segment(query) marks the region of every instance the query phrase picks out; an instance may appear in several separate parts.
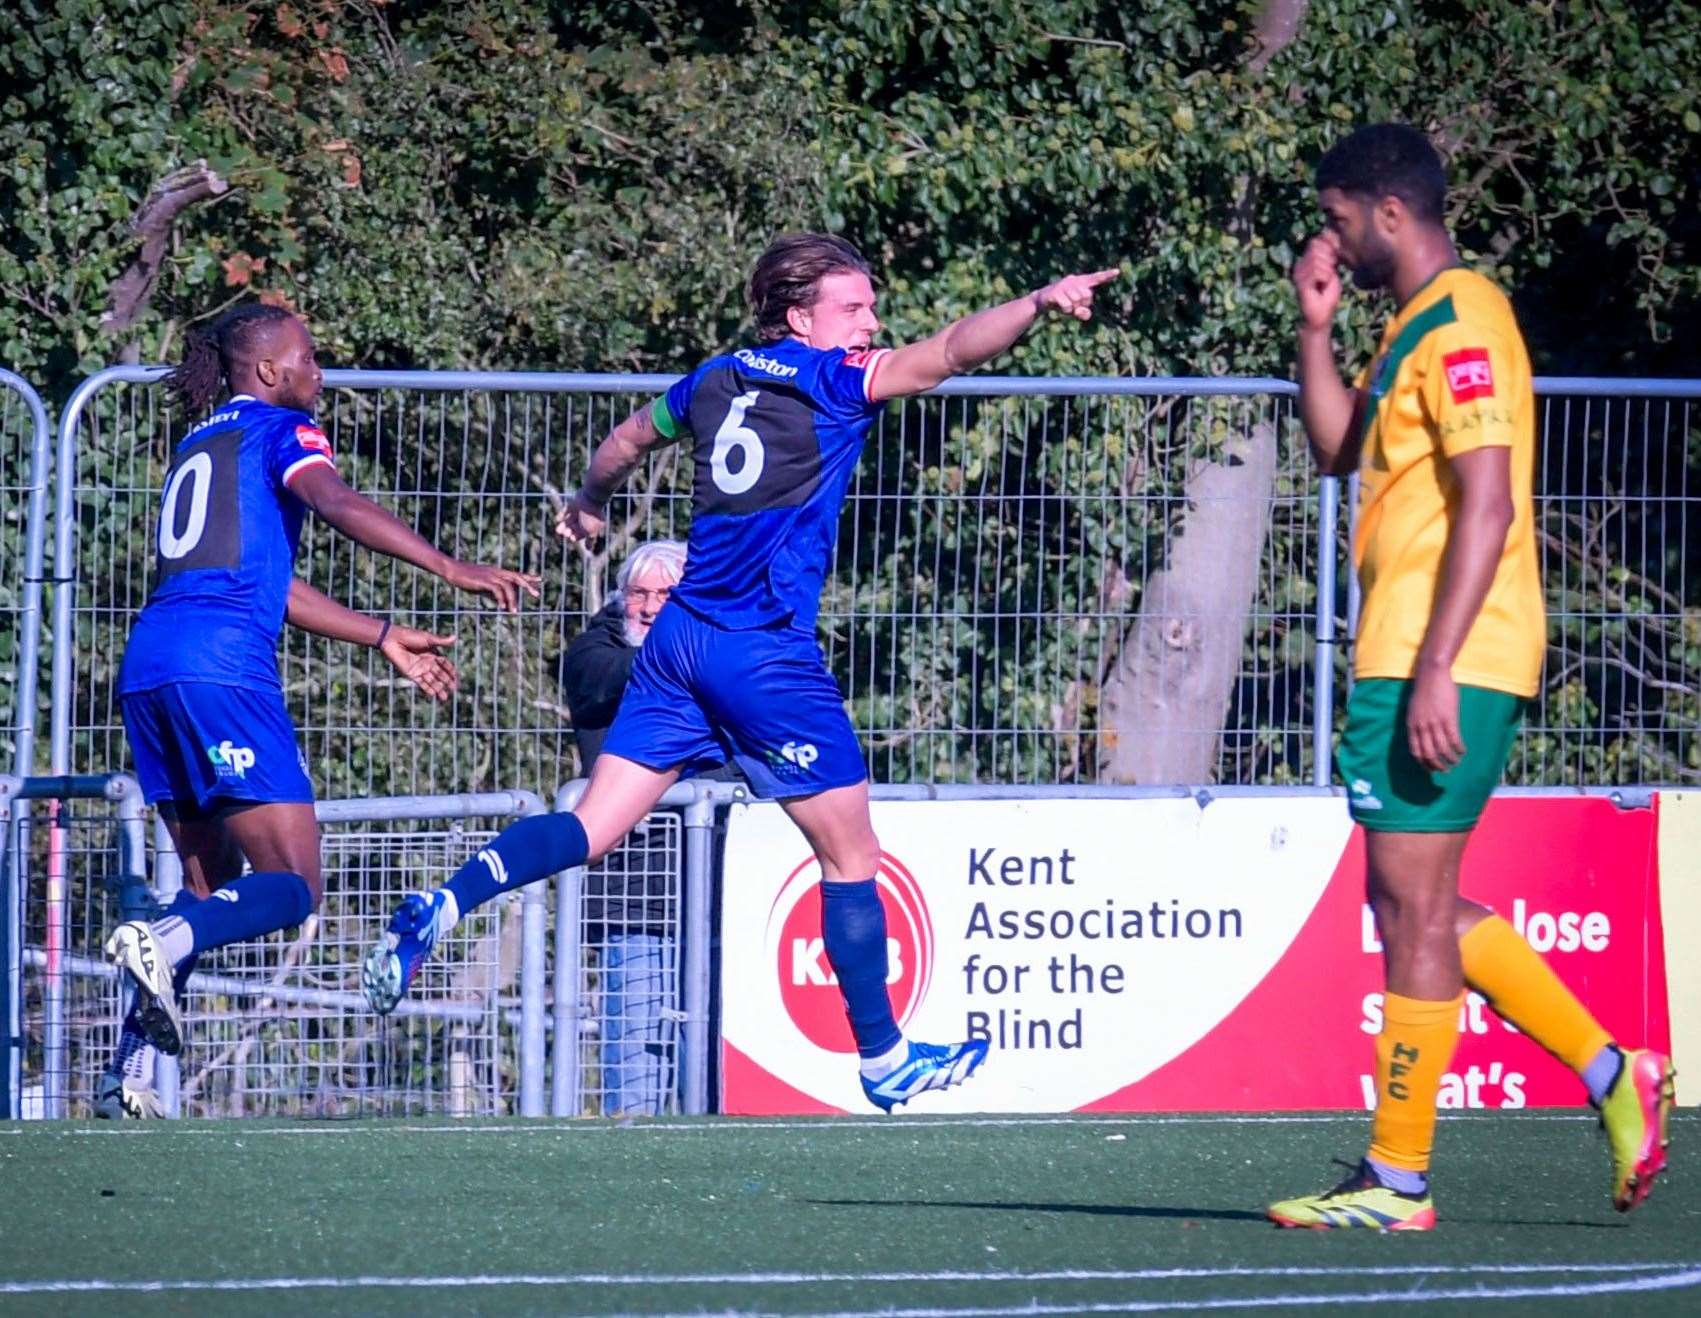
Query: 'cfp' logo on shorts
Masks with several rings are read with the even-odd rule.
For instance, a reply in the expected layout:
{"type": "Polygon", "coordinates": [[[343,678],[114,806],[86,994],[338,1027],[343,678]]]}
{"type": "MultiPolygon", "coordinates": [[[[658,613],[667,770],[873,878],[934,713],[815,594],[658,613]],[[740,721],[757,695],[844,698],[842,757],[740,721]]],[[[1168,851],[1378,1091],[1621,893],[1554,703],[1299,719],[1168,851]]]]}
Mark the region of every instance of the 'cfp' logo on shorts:
{"type": "Polygon", "coordinates": [[[251,748],[235,746],[229,739],[207,749],[208,758],[217,769],[219,777],[231,776],[244,779],[247,770],[255,765],[256,757],[251,748]]]}
{"type": "Polygon", "coordinates": [[[788,741],[781,749],[780,753],[783,758],[799,769],[807,771],[818,758],[819,751],[813,744],[788,741]]]}

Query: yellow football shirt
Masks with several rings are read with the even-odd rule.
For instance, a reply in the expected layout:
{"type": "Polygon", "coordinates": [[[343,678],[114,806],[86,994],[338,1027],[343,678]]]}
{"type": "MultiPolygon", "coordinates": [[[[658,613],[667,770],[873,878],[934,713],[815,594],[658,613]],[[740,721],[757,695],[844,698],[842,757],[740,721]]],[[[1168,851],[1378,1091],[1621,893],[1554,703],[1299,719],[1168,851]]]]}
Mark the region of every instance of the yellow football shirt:
{"type": "Polygon", "coordinates": [[[1493,283],[1474,272],[1454,267],[1437,275],[1398,312],[1385,330],[1377,356],[1356,383],[1368,392],[1360,466],[1359,517],[1354,551],[1363,591],[1354,669],[1359,678],[1410,678],[1430,620],[1449,532],[1458,511],[1459,489],[1449,459],[1479,447],[1509,447],[1514,517],[1493,582],[1451,671],[1457,682],[1528,697],[1537,693],[1545,645],[1545,616],[1536,551],[1532,492],[1535,450],[1535,417],[1530,361],[1509,301],[1493,283]]]}

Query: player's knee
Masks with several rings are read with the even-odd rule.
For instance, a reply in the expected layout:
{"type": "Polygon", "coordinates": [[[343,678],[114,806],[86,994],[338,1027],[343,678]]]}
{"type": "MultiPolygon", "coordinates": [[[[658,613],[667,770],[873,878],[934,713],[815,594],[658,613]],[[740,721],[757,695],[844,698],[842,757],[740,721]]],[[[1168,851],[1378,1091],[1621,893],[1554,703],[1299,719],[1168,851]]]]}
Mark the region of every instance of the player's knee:
{"type": "Polygon", "coordinates": [[[817,847],[817,856],[825,876],[848,881],[856,881],[872,877],[877,874],[881,852],[877,841],[870,832],[865,838],[852,838],[817,847]]]}
{"type": "Polygon", "coordinates": [[[1382,942],[1388,947],[1415,947],[1438,941],[1456,940],[1457,903],[1450,895],[1442,896],[1419,889],[1373,886],[1369,896],[1382,942]]]}

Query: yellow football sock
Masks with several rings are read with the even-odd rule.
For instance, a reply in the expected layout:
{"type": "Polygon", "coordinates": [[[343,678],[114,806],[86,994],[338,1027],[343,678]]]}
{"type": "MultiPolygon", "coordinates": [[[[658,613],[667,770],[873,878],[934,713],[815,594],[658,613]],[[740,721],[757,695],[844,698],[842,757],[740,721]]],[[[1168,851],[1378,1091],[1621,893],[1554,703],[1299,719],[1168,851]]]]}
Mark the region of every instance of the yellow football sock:
{"type": "Polygon", "coordinates": [[[1390,993],[1385,995],[1384,1024],[1376,1045],[1377,1096],[1369,1158],[1390,1167],[1416,1172],[1427,1172],[1433,1145],[1440,1083],[1457,1044],[1463,994],[1448,1001],[1421,1001],[1390,993]]]}
{"type": "Polygon", "coordinates": [[[1539,955],[1508,921],[1492,913],[1471,928],[1460,941],[1465,982],[1485,998],[1494,1011],[1579,1074],[1613,1039],[1539,955]]]}

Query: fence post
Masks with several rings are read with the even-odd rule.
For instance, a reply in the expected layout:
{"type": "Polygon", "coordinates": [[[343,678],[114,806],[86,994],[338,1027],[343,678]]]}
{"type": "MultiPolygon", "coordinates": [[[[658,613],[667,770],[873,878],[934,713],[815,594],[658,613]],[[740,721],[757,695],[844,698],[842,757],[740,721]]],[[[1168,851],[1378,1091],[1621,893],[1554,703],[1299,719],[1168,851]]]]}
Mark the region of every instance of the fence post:
{"type": "MultiPolygon", "coordinates": [[[[559,1117],[578,1116],[576,1100],[580,1063],[580,962],[581,958],[579,913],[585,872],[584,866],[560,872],[556,877],[556,913],[554,946],[553,1031],[551,1063],[551,1116],[559,1117]]],[[[583,792],[584,782],[575,781],[559,788],[552,805],[557,812],[572,810],[583,792]]]]}
{"type": "Polygon", "coordinates": [[[18,880],[20,871],[17,854],[16,811],[24,804],[16,798],[21,782],[12,775],[0,775],[0,827],[5,833],[0,839],[0,948],[0,1120],[21,1118],[21,1046],[22,931],[20,923],[22,895],[18,880]]]}
{"type": "Polygon", "coordinates": [[[1315,606],[1316,632],[1314,666],[1313,733],[1313,785],[1327,787],[1331,780],[1333,708],[1333,668],[1336,640],[1334,601],[1336,578],[1336,544],[1340,493],[1339,478],[1325,475],[1319,483],[1319,513],[1317,567],[1317,588],[1315,606]]]}
{"type": "Polygon", "coordinates": [[[696,784],[696,793],[685,808],[686,916],[684,982],[685,1048],[688,1065],[684,1079],[684,1110],[687,1115],[702,1115],[708,1111],[709,1033],[711,907],[712,865],[716,808],[711,784],[696,784]]]}
{"type": "Polygon", "coordinates": [[[17,616],[18,662],[14,723],[16,734],[13,772],[21,778],[33,772],[42,596],[44,581],[48,499],[53,448],[53,433],[39,395],[25,380],[9,371],[0,368],[0,385],[18,394],[29,411],[34,428],[26,512],[26,537],[21,608],[17,616]]]}
{"type": "MultiPolygon", "coordinates": [[[[544,1115],[543,1090],[546,1065],[544,1008],[546,941],[546,891],[544,881],[529,883],[522,889],[522,946],[520,984],[521,1006],[519,1076],[519,1112],[522,1117],[540,1117],[544,1115]]],[[[544,811],[543,802],[533,799],[522,814],[527,817],[544,811]]]]}

